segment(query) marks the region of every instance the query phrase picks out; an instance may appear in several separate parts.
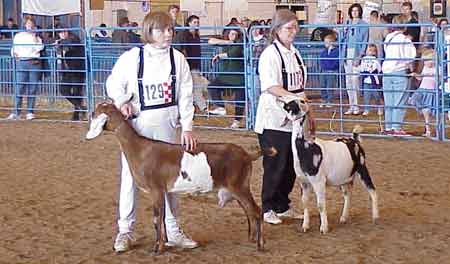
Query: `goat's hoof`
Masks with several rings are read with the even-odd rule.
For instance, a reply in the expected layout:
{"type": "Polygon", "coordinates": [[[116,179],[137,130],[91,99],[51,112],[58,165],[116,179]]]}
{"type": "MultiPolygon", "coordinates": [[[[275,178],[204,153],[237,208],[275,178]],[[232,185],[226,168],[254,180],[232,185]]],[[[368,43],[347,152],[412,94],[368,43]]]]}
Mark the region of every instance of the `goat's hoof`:
{"type": "Polygon", "coordinates": [[[328,228],[324,229],[326,228],[321,228],[320,231],[320,233],[324,235],[328,233],[328,228]]]}
{"type": "Polygon", "coordinates": [[[345,217],[341,217],[339,221],[340,224],[346,224],[347,223],[347,219],[345,217]]]}
{"type": "Polygon", "coordinates": [[[310,227],[307,227],[303,226],[302,229],[303,234],[304,233],[308,232],[309,228],[310,227]]]}

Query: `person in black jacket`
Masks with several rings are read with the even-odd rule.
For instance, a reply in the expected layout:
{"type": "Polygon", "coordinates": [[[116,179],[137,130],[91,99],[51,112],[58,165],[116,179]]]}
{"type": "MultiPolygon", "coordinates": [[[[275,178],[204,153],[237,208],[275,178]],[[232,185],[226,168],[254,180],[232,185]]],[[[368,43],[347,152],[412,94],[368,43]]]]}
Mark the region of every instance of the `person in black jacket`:
{"type": "Polygon", "coordinates": [[[85,50],[79,37],[69,32],[66,27],[60,27],[64,29],[58,32],[59,38],[56,42],[56,50],[58,59],[58,71],[61,77],[60,93],[74,106],[74,110],[72,120],[76,121],[81,120],[80,115],[86,108],[83,104],[83,91],[85,87],[85,50]]]}

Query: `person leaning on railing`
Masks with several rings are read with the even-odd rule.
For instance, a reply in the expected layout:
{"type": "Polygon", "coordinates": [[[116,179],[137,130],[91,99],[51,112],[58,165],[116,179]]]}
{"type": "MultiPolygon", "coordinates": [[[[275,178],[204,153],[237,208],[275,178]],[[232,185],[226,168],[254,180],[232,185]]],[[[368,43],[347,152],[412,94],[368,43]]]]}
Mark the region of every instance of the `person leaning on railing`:
{"type": "Polygon", "coordinates": [[[11,52],[16,61],[17,77],[17,83],[15,93],[15,103],[13,112],[6,119],[13,120],[19,119],[23,96],[26,95],[27,99],[27,110],[26,119],[31,120],[35,118],[34,111],[37,88],[37,84],[41,77],[41,67],[40,52],[44,49],[44,45],[42,44],[42,40],[33,30],[37,29],[34,19],[30,17],[25,19],[25,31],[17,33],[14,37],[11,52]]]}
{"type": "Polygon", "coordinates": [[[209,39],[208,43],[215,45],[228,45],[224,47],[223,52],[218,54],[213,57],[212,62],[214,64],[220,60],[224,60],[221,72],[236,72],[236,74],[218,74],[218,77],[209,84],[211,86],[218,86],[222,88],[213,87],[208,90],[212,100],[213,100],[216,108],[208,112],[211,114],[222,115],[226,115],[226,112],[224,102],[222,98],[222,94],[226,89],[221,87],[239,87],[232,90],[235,96],[235,101],[239,101],[239,103],[235,103],[235,118],[230,127],[231,128],[240,128],[240,121],[244,113],[245,103],[241,103],[245,100],[245,94],[244,63],[243,59],[244,55],[243,44],[236,44],[238,43],[242,43],[242,32],[238,29],[227,29],[228,40],[225,40],[213,38],[209,39]]]}

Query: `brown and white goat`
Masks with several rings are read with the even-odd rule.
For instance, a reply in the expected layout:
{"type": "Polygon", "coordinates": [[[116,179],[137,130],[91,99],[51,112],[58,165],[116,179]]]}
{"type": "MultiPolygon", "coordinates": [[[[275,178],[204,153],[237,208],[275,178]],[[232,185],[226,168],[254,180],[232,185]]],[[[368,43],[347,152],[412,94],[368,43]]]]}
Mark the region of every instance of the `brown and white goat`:
{"type": "Polygon", "coordinates": [[[343,192],[344,200],[344,204],[340,221],[341,223],[345,223],[348,218],[353,182],[357,175],[369,193],[372,203],[372,218],[374,222],[379,218],[377,196],[374,185],[368,171],[366,164],[365,153],[360,143],[360,139],[359,134],[362,130],[356,127],[353,132],[353,137],[345,137],[334,140],[322,140],[311,135],[307,126],[310,125],[308,112],[310,107],[305,100],[301,98],[289,98],[283,100],[284,105],[283,107],[287,114],[287,119],[292,121],[292,148],[294,159],[294,166],[297,177],[301,182],[302,196],[302,201],[304,208],[304,215],[302,229],[305,233],[310,227],[309,220],[310,220],[308,207],[309,201],[309,194],[313,191],[315,192],[321,220],[320,233],[328,233],[328,226],[326,206],[326,186],[339,186],[343,192]]]}
{"type": "Polygon", "coordinates": [[[187,155],[182,146],[178,144],[172,144],[143,137],[137,133],[114,104],[105,102],[96,106],[95,117],[91,122],[91,127],[86,139],[91,139],[97,136],[104,130],[114,132],[129,164],[132,175],[139,189],[150,194],[152,202],[156,235],[156,244],[154,248],[154,253],[160,253],[164,250],[164,246],[167,239],[164,224],[164,194],[173,189],[178,181],[185,179],[189,182],[193,176],[182,170],[182,161],[186,155],[195,156],[199,154],[206,155],[211,174],[213,188],[219,188],[219,204],[222,208],[231,198],[236,199],[245,212],[248,220],[248,235],[250,240],[256,240],[257,250],[263,250],[264,242],[263,238],[262,215],[261,209],[256,203],[250,191],[250,180],[252,172],[252,161],[257,160],[261,153],[250,154],[241,147],[230,143],[199,143],[193,152],[187,155]]]}

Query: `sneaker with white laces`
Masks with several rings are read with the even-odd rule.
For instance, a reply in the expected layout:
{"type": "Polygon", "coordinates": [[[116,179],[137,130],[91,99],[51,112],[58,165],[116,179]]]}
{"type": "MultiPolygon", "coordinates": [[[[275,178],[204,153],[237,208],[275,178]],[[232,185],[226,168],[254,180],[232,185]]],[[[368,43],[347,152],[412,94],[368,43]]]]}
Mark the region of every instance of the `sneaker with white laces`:
{"type": "Polygon", "coordinates": [[[366,110],[361,114],[364,116],[368,116],[369,115],[369,111],[367,110],[366,110]]]}
{"type": "Polygon", "coordinates": [[[131,233],[119,233],[116,238],[115,240],[114,247],[114,251],[118,253],[121,253],[126,251],[130,249],[132,245],[132,243],[136,241],[134,237],[133,237],[131,233]]]}
{"type": "Polygon", "coordinates": [[[230,126],[231,129],[238,129],[240,126],[240,121],[238,120],[233,120],[232,124],[230,126]]]}
{"type": "Polygon", "coordinates": [[[13,113],[12,113],[5,119],[10,120],[18,120],[19,118],[17,114],[13,113]]]}
{"type": "Polygon", "coordinates": [[[223,116],[226,115],[226,109],[223,107],[218,107],[212,110],[208,111],[209,114],[214,115],[219,115],[223,116]]]}
{"type": "Polygon", "coordinates": [[[27,113],[26,116],[26,120],[32,120],[36,118],[36,116],[32,113],[27,113]]]}
{"type": "Polygon", "coordinates": [[[168,240],[165,244],[166,246],[171,247],[178,247],[187,249],[191,249],[195,248],[199,246],[197,242],[191,239],[187,236],[182,231],[178,231],[173,233],[168,232],[167,234],[167,238],[168,240]]]}
{"type": "Polygon", "coordinates": [[[353,114],[353,110],[351,109],[347,110],[345,113],[344,111],[344,115],[349,115],[353,114]]]}
{"type": "Polygon", "coordinates": [[[276,213],[276,215],[280,218],[286,218],[299,219],[303,219],[303,214],[300,214],[294,211],[294,209],[290,208],[289,209],[282,213],[276,213]]]}
{"type": "Polygon", "coordinates": [[[263,217],[265,222],[269,223],[274,225],[282,223],[282,221],[273,210],[268,210],[270,211],[265,212],[263,217]]]}

